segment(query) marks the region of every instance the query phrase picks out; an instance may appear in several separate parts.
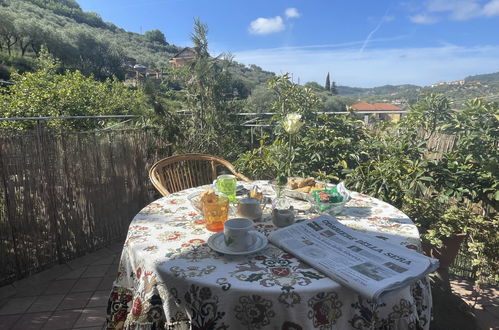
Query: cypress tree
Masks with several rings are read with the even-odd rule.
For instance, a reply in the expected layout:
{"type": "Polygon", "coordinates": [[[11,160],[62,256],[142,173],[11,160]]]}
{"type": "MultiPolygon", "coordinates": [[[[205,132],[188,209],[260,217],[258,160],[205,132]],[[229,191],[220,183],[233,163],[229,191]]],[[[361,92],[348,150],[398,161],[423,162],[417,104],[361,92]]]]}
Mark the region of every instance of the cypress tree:
{"type": "Polygon", "coordinates": [[[337,95],[338,93],[336,85],[336,84],[333,80],[331,87],[331,92],[333,95],[337,95]]]}
{"type": "Polygon", "coordinates": [[[330,78],[329,71],[326,78],[325,86],[325,90],[329,91],[331,89],[330,82],[330,78]]]}

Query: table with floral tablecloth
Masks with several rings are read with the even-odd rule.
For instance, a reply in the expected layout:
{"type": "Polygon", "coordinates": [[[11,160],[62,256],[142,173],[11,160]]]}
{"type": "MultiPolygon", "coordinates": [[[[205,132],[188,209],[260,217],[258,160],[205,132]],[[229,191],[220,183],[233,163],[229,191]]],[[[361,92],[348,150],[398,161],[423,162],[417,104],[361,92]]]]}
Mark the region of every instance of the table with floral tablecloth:
{"type": "MultiPolygon", "coordinates": [[[[197,187],[169,195],[149,204],[136,215],[130,225],[121,258],[116,279],[109,298],[107,327],[113,329],[294,329],[429,329],[432,303],[429,283],[427,277],[391,294],[378,303],[374,303],[355,292],[338,284],[318,271],[271,244],[262,250],[251,255],[235,256],[221,254],[210,249],[206,240],[215,233],[206,230],[203,218],[192,205],[188,197],[208,187],[197,187]]],[[[404,248],[421,250],[418,229],[406,215],[392,206],[374,198],[353,192],[352,199],[336,218],[345,225],[404,248]]],[[[293,207],[299,210],[297,217],[305,221],[318,215],[310,211],[308,202],[292,200],[293,207]]],[[[250,183],[239,182],[248,189],[257,183],[268,197],[275,193],[267,181],[255,181],[250,183]]],[[[276,229],[269,219],[256,223],[256,229],[266,235],[276,229]]]]}

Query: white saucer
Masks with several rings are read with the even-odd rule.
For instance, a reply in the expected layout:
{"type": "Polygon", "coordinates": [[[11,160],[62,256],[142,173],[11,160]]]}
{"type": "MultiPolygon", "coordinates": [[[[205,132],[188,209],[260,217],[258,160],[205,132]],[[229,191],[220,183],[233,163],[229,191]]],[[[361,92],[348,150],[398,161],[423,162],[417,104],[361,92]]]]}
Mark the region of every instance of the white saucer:
{"type": "Polygon", "coordinates": [[[219,232],[211,236],[210,236],[207,242],[208,246],[215,251],[225,254],[232,255],[244,255],[254,253],[259,251],[266,247],[268,241],[266,237],[262,234],[258,232],[253,233],[255,240],[254,244],[251,247],[244,251],[234,251],[227,248],[224,241],[224,236],[223,232],[219,232]]]}

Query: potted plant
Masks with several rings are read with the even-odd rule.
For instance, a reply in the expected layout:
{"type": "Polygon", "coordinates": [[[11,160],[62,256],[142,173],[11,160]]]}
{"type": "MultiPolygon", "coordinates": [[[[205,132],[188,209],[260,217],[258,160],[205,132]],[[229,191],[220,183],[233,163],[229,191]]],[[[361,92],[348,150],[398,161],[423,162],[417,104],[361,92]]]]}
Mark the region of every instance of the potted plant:
{"type": "Polygon", "coordinates": [[[429,256],[439,259],[441,269],[447,269],[453,262],[459,250],[461,244],[467,235],[470,225],[474,218],[474,214],[470,208],[463,203],[459,203],[440,196],[431,195],[420,198],[415,198],[410,200],[405,203],[404,211],[416,224],[420,230],[423,241],[423,250],[429,256]]]}

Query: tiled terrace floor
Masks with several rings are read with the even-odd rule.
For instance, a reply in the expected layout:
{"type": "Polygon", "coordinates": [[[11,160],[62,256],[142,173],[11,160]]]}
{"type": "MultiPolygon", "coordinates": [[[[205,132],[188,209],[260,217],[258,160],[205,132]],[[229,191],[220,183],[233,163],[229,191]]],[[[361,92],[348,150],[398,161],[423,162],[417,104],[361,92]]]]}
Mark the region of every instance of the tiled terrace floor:
{"type": "MultiPolygon", "coordinates": [[[[105,322],[107,300],[116,272],[122,247],[119,243],[92,253],[63,265],[58,265],[43,272],[0,288],[0,330],[9,329],[27,330],[32,329],[103,329],[105,322]]],[[[499,301],[497,288],[489,288],[483,292],[474,308],[459,306],[455,306],[453,315],[468,314],[475,320],[478,329],[499,329],[499,301]]],[[[451,283],[455,299],[460,302],[464,301],[472,306],[474,298],[472,295],[470,282],[453,280],[451,283]]],[[[441,307],[450,304],[458,305],[455,300],[434,301],[434,305],[439,304],[441,307]]],[[[450,329],[443,321],[444,325],[442,329],[450,329]]],[[[458,320],[453,320],[453,324],[460,324],[458,320]]],[[[467,327],[459,329],[471,330],[467,327]]],[[[442,318],[443,314],[435,317],[442,318]]]]}
{"type": "Polygon", "coordinates": [[[0,288],[0,330],[9,329],[27,330],[32,329],[103,329],[105,321],[107,302],[119,261],[122,247],[122,242],[97,251],[63,265],[58,265],[40,273],[0,288]]]}

